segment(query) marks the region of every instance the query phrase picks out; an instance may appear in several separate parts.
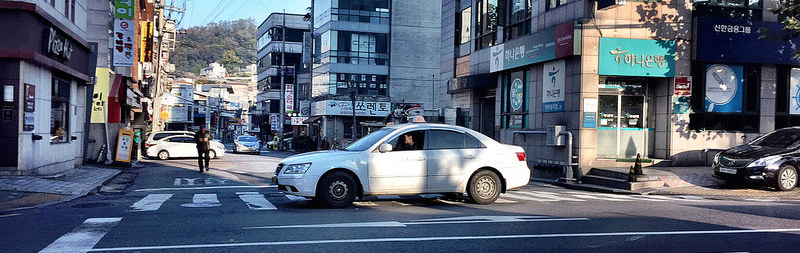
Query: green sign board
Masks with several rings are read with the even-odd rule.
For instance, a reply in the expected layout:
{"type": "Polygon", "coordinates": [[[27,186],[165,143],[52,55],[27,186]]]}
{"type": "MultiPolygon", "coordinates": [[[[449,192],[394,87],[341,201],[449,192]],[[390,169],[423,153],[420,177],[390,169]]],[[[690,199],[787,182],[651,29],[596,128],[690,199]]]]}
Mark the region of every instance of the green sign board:
{"type": "Polygon", "coordinates": [[[599,45],[599,75],[624,76],[672,77],[675,77],[675,58],[676,46],[674,41],[631,39],[607,38],[600,38],[599,45]]]}
{"type": "Polygon", "coordinates": [[[510,88],[510,104],[512,108],[513,111],[519,111],[521,108],[523,104],[523,100],[524,92],[523,82],[518,78],[517,78],[513,80],[513,81],[510,88]]]}
{"type": "Polygon", "coordinates": [[[134,17],[134,0],[115,0],[114,3],[114,18],[133,19],[134,17]]]}

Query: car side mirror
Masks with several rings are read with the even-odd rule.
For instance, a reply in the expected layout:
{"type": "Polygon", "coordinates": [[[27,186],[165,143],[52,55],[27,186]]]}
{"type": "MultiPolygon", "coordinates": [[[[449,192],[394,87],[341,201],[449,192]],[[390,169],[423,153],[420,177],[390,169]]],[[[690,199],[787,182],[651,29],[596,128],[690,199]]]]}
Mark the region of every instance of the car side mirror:
{"type": "Polygon", "coordinates": [[[384,143],[379,146],[379,152],[384,153],[392,151],[393,148],[391,144],[387,143],[384,143]]]}

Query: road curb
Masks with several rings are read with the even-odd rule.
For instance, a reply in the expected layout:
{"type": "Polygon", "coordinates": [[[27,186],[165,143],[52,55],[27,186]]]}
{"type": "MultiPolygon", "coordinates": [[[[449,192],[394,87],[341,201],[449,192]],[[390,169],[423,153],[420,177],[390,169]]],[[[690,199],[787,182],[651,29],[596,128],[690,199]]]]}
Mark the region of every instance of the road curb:
{"type": "Polygon", "coordinates": [[[546,179],[534,178],[529,182],[536,182],[545,183],[562,187],[570,189],[577,190],[596,192],[617,194],[626,195],[646,195],[645,193],[639,192],[630,191],[599,186],[585,184],[566,182],[561,182],[556,180],[546,179]]]}

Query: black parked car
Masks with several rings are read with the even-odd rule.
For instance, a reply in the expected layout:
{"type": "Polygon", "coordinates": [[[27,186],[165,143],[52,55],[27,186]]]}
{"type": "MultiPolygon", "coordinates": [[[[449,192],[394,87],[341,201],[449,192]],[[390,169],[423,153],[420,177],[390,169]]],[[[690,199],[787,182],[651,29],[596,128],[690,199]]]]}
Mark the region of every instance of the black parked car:
{"type": "Polygon", "coordinates": [[[798,168],[800,168],[800,127],[780,129],[758,138],[747,144],[735,147],[721,152],[715,156],[713,164],[713,173],[714,177],[728,181],[745,181],[761,185],[771,186],[785,191],[792,190],[798,183],[798,168]]]}

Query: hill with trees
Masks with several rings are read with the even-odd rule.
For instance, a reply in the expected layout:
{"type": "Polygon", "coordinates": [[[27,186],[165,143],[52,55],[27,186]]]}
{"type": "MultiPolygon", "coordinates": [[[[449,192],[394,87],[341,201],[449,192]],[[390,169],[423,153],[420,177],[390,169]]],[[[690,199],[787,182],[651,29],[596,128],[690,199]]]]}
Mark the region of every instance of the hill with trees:
{"type": "Polygon", "coordinates": [[[178,43],[174,52],[169,61],[175,65],[177,74],[183,75],[188,72],[199,74],[201,69],[207,67],[210,62],[217,62],[224,64],[229,73],[234,72],[240,68],[256,62],[257,54],[256,46],[257,36],[257,28],[254,19],[242,19],[234,21],[223,21],[210,23],[204,26],[194,27],[183,30],[184,34],[179,34],[177,39],[178,43]]]}

